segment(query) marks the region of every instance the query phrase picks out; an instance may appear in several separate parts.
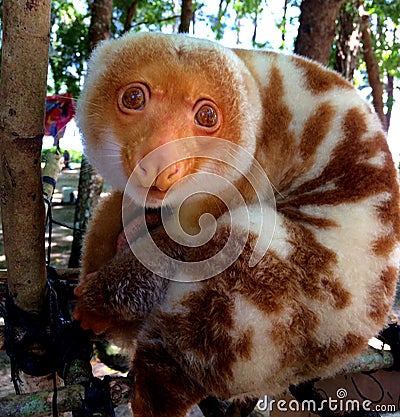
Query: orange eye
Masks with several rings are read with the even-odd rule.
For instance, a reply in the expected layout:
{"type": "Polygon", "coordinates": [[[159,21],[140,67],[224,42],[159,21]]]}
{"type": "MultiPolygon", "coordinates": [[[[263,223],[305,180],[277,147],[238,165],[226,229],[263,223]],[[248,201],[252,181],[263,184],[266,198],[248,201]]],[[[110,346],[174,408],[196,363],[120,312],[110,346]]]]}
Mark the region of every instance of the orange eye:
{"type": "Polygon", "coordinates": [[[147,92],[146,87],[142,85],[138,85],[134,84],[135,85],[130,85],[126,88],[121,91],[119,95],[118,103],[121,110],[126,112],[143,110],[146,104],[147,96],[147,92]]]}
{"type": "Polygon", "coordinates": [[[207,104],[203,104],[199,109],[195,115],[195,119],[196,123],[203,127],[210,128],[217,126],[218,122],[218,114],[215,108],[207,104]]]}

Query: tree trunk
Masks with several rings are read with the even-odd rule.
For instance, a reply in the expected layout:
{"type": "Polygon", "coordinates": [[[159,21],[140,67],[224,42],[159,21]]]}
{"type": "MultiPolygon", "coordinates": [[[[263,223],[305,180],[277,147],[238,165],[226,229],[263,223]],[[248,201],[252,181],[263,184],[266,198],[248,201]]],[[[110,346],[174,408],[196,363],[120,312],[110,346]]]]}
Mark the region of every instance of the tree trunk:
{"type": "MultiPolygon", "coordinates": [[[[3,0],[3,33],[0,99],[0,153],[1,157],[0,190],[4,243],[7,264],[9,293],[15,306],[28,313],[35,319],[43,309],[47,292],[45,258],[45,210],[43,198],[41,166],[41,151],[44,128],[45,105],[47,81],[51,0],[45,0],[30,2],[23,0],[3,0]]],[[[49,387],[47,376],[36,378],[26,374],[21,375],[24,384],[15,378],[17,370],[30,371],[20,361],[22,355],[12,361],[13,366],[14,386],[17,393],[28,390],[33,391],[49,387]]],[[[7,307],[7,322],[12,330],[8,337],[8,348],[18,343],[26,333],[26,329],[17,323],[18,318],[9,316],[14,308],[10,303],[7,307]]],[[[42,349],[43,358],[47,351],[39,339],[23,347],[27,357],[42,349]]]]}
{"type": "Polygon", "coordinates": [[[71,254],[68,265],[69,268],[78,268],[80,264],[81,255],[83,240],[89,221],[91,214],[99,199],[103,185],[103,181],[101,176],[97,175],[85,156],[83,154],[78,187],[78,198],[75,212],[73,238],[71,250],[71,254]]]}
{"type": "Polygon", "coordinates": [[[124,23],[124,28],[122,33],[124,33],[128,32],[131,28],[132,21],[137,12],[137,10],[138,0],[134,0],[129,7],[127,11],[127,14],[124,23]]]}
{"type": "Polygon", "coordinates": [[[3,34],[0,100],[0,124],[1,186],[0,190],[5,250],[9,280],[9,290],[17,306],[27,311],[39,311],[43,304],[46,288],[44,229],[45,224],[44,205],[42,195],[41,170],[41,149],[44,130],[45,101],[46,95],[50,15],[50,0],[43,0],[35,2],[28,2],[21,0],[3,0],[3,34]]]}
{"type": "Polygon", "coordinates": [[[94,0],[91,6],[91,21],[89,29],[89,44],[91,52],[95,48],[98,43],[102,41],[110,38],[110,31],[112,12],[112,0],[94,0]]]}
{"type": "MultiPolygon", "coordinates": [[[[83,237],[86,231],[88,222],[93,209],[99,200],[102,189],[103,181],[99,175],[92,168],[86,158],[83,157],[81,166],[78,190],[78,197],[75,212],[73,240],[68,267],[72,268],[79,267],[80,263],[83,237]]],[[[109,39],[112,11],[112,0],[95,0],[91,5],[91,21],[89,29],[89,43],[92,51],[100,41],[109,39]]]]}
{"type": "Polygon", "coordinates": [[[300,55],[302,55],[326,65],[328,65],[332,43],[335,37],[335,21],[340,7],[344,0],[303,0],[301,4],[300,24],[297,38],[295,42],[294,52],[300,55]]]}
{"type": "Polygon", "coordinates": [[[193,17],[193,4],[192,0],[182,0],[181,3],[181,11],[180,24],[178,30],[179,33],[189,33],[190,23],[193,17]]]}
{"type": "Polygon", "coordinates": [[[354,72],[358,65],[358,59],[360,54],[361,36],[361,24],[358,9],[363,2],[363,0],[351,0],[344,3],[341,8],[338,17],[338,36],[336,44],[336,58],[334,68],[337,71],[346,79],[351,82],[353,81],[354,72]],[[346,7],[348,3],[351,7],[352,11],[351,13],[347,7],[346,7]]]}
{"type": "Polygon", "coordinates": [[[370,28],[370,17],[363,7],[360,7],[361,25],[363,48],[363,54],[367,69],[369,83],[372,89],[373,104],[374,108],[382,123],[382,125],[386,130],[386,118],[384,113],[383,96],[383,86],[380,77],[378,65],[374,55],[371,31],[370,28]]]}

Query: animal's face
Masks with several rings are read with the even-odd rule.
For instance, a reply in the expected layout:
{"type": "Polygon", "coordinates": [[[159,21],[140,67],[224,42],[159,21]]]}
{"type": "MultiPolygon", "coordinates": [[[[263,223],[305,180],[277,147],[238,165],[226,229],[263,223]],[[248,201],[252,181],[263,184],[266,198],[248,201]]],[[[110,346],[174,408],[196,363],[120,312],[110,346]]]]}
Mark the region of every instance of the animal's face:
{"type": "MultiPolygon", "coordinates": [[[[235,54],[210,42],[190,39],[184,36],[136,34],[103,45],[94,53],[83,93],[78,106],[79,125],[84,135],[86,150],[92,162],[113,186],[124,189],[127,180],[133,172],[139,191],[148,192],[147,205],[157,207],[170,187],[188,174],[203,170],[219,173],[227,169],[214,160],[199,158],[189,158],[177,161],[177,156],[182,149],[182,138],[203,136],[226,139],[243,147],[250,153],[254,153],[261,108],[255,83],[244,65],[235,54]],[[151,152],[165,144],[157,153],[151,152]]],[[[192,154],[201,142],[185,141],[186,154],[192,154]]]]}

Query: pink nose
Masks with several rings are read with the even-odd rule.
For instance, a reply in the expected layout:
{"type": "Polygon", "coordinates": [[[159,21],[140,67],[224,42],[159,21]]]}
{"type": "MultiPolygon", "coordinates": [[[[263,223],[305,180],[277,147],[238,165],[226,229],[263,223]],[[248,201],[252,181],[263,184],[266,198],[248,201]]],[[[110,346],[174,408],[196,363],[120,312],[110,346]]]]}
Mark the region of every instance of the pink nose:
{"type": "Polygon", "coordinates": [[[166,168],[164,169],[161,168],[159,163],[153,160],[148,160],[148,157],[139,162],[139,168],[137,172],[137,176],[140,183],[143,187],[149,188],[153,185],[161,191],[167,191],[171,186],[173,184],[183,176],[182,174],[183,170],[179,163],[174,163],[166,168]]]}

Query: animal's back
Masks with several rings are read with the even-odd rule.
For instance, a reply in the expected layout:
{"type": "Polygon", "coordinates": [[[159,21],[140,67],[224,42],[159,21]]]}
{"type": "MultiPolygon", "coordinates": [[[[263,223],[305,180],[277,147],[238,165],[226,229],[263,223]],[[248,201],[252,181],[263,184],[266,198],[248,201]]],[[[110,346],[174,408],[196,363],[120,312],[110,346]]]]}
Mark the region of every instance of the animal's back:
{"type": "MultiPolygon", "coordinates": [[[[260,87],[264,115],[255,156],[264,168],[276,191],[276,224],[269,250],[254,269],[245,267],[253,248],[248,244],[237,262],[223,274],[203,283],[195,284],[191,292],[189,284],[171,284],[164,311],[156,317],[168,331],[168,343],[173,351],[183,352],[191,372],[207,383],[203,368],[192,367],[195,361],[213,363],[212,369],[207,369],[210,387],[219,387],[218,395],[225,396],[267,392],[271,394],[280,392],[290,383],[335,373],[345,362],[365,348],[368,339],[377,333],[385,323],[397,280],[399,225],[397,176],[380,122],[350,84],[333,72],[303,58],[262,52],[237,51],[252,73],[260,87]],[[219,361],[218,346],[224,346],[226,359],[219,361]],[[176,312],[171,311],[171,304],[178,306],[176,312]],[[200,333],[204,343],[198,340],[200,333]]],[[[226,237],[222,229],[212,244],[217,245],[226,237]]],[[[251,233],[250,243],[258,238],[257,233],[251,233]]]]}

